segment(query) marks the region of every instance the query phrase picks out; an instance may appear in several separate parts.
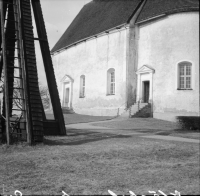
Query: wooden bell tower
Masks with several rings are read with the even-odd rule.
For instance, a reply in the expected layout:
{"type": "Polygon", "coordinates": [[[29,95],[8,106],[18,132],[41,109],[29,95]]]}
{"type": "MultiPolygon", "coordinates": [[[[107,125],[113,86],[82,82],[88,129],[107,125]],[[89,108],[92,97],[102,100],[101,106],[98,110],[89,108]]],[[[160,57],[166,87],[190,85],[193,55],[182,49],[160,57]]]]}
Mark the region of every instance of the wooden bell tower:
{"type": "Polygon", "coordinates": [[[37,142],[42,142],[43,140],[44,133],[48,133],[50,127],[54,127],[54,133],[57,135],[66,135],[66,130],[58,92],[49,47],[40,1],[41,0],[0,0],[0,23],[1,27],[0,38],[1,47],[0,60],[0,70],[1,82],[0,80],[1,91],[0,136],[0,140],[6,141],[8,145],[15,141],[27,141],[30,145],[37,142]],[[51,121],[46,120],[39,90],[37,68],[34,42],[35,40],[39,41],[46,75],[49,92],[51,99],[55,120],[51,121]],[[33,30],[31,10],[31,5],[33,11],[38,36],[36,39],[33,34],[33,30]]]}

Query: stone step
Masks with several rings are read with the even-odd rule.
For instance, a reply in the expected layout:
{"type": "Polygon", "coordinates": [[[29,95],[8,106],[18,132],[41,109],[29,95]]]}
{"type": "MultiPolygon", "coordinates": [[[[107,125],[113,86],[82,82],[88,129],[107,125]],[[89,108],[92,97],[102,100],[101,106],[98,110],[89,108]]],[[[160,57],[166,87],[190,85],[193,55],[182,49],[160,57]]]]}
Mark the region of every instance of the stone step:
{"type": "Polygon", "coordinates": [[[137,113],[138,111],[139,110],[140,110],[149,104],[147,103],[139,103],[139,107],[137,102],[136,104],[134,104],[131,108],[131,115],[133,115],[137,113]]]}
{"type": "Polygon", "coordinates": [[[71,114],[75,113],[72,108],[71,110],[69,107],[62,107],[62,110],[63,114],[71,114]]]}
{"type": "MultiPolygon", "coordinates": [[[[131,116],[135,115],[138,111],[138,103],[135,103],[135,104],[131,106],[131,116]]],[[[130,109],[126,110],[117,118],[129,118],[130,114],[130,109]]],[[[149,104],[147,103],[140,103],[139,106],[139,110],[141,110],[149,104]]]]}
{"type": "Polygon", "coordinates": [[[151,106],[152,105],[148,104],[146,105],[138,111],[132,115],[132,118],[138,118],[136,117],[142,118],[146,118],[151,117],[151,106]]]}

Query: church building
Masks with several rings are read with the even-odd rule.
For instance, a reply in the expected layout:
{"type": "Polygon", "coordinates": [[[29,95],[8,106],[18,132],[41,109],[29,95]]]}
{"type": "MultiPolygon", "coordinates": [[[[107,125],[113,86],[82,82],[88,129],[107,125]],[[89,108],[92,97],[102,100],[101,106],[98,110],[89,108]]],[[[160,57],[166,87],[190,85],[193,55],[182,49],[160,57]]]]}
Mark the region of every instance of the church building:
{"type": "Polygon", "coordinates": [[[55,45],[51,51],[55,74],[62,107],[72,109],[77,113],[82,114],[101,116],[115,116],[123,114],[127,109],[137,104],[148,103],[151,107],[152,117],[165,120],[175,121],[177,116],[199,116],[200,107],[199,96],[199,0],[94,0],[85,5],[55,45]]]}

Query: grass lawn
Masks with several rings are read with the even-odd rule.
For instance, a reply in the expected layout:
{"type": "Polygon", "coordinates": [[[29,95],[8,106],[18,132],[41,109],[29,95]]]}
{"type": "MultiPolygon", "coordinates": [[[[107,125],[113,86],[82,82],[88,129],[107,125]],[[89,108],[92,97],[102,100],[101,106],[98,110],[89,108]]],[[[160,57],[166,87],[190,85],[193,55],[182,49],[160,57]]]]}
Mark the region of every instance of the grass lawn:
{"type": "MultiPolygon", "coordinates": [[[[89,122],[102,121],[113,119],[115,117],[109,116],[94,116],[84,115],[73,113],[75,114],[63,114],[66,126],[68,124],[85,123],[89,122]]],[[[46,118],[49,119],[54,119],[54,115],[49,113],[46,113],[46,118]]]]}
{"type": "Polygon", "coordinates": [[[167,194],[172,193],[176,190],[181,192],[181,194],[200,194],[199,187],[199,145],[191,143],[163,141],[164,140],[153,140],[131,136],[119,135],[80,130],[71,130],[70,136],[58,137],[46,137],[45,143],[32,147],[20,145],[8,147],[4,145],[0,147],[0,195],[2,192],[1,186],[4,185],[5,194],[14,194],[14,190],[19,190],[24,194],[61,194],[62,190],[71,195],[80,194],[104,194],[108,195],[108,190],[111,190],[117,194],[128,194],[129,189],[136,194],[148,194],[148,191],[156,191],[160,190],[167,194]]]}
{"type": "Polygon", "coordinates": [[[106,128],[120,129],[128,131],[133,131],[145,133],[150,133],[160,135],[167,135],[181,137],[195,139],[200,139],[200,131],[198,130],[182,130],[178,127],[176,123],[152,118],[130,118],[132,119],[127,119],[119,121],[110,121],[104,122],[92,123],[92,125],[97,126],[108,127],[106,128]]]}

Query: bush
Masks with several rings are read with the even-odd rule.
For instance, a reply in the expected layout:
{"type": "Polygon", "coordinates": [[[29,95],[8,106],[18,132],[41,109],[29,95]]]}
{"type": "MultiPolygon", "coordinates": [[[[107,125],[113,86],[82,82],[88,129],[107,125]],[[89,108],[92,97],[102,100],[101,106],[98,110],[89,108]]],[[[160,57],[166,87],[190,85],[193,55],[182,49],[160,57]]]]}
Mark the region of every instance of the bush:
{"type": "Polygon", "coordinates": [[[198,116],[177,116],[177,120],[179,124],[182,129],[195,130],[200,130],[200,117],[198,116]]]}

